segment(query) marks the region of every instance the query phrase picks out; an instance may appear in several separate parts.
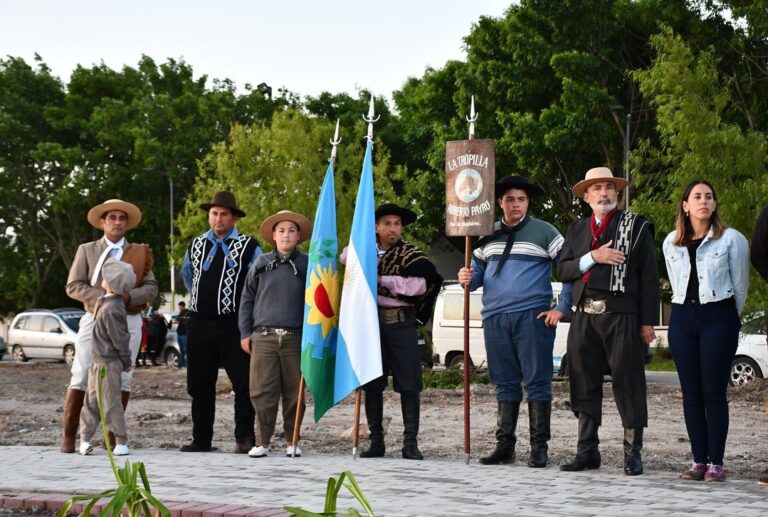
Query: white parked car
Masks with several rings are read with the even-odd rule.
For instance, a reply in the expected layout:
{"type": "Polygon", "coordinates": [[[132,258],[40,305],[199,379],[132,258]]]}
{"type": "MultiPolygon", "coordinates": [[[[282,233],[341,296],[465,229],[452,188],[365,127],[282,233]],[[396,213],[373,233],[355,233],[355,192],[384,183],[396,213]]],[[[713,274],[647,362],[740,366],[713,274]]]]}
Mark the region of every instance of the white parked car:
{"type": "Polygon", "coordinates": [[[739,339],[739,344],[731,368],[730,385],[741,385],[751,381],[756,378],[765,378],[768,374],[768,343],[766,333],[766,322],[764,313],[745,317],[739,339]]]}
{"type": "Polygon", "coordinates": [[[11,350],[15,361],[24,362],[31,358],[40,358],[57,359],[71,365],[75,355],[75,342],[80,320],[84,313],[82,309],[31,309],[16,315],[11,324],[8,334],[8,346],[11,350]]]}

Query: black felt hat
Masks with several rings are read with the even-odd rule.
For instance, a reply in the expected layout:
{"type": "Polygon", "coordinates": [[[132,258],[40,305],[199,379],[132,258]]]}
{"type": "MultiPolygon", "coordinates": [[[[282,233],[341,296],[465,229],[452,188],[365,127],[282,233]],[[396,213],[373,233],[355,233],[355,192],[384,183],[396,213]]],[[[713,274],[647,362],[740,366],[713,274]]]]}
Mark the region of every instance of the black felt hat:
{"type": "Polygon", "coordinates": [[[387,203],[379,206],[375,212],[375,218],[377,222],[382,217],[388,215],[395,215],[401,218],[402,227],[408,225],[416,220],[416,214],[410,210],[391,203],[387,203]]]}
{"type": "Polygon", "coordinates": [[[210,203],[201,204],[200,208],[207,212],[213,207],[221,207],[230,209],[234,215],[241,218],[246,216],[246,213],[237,207],[236,199],[233,193],[229,191],[220,191],[215,193],[210,203]]]}
{"type": "Polygon", "coordinates": [[[543,189],[537,185],[529,182],[528,178],[524,176],[506,176],[497,182],[495,188],[496,198],[500,198],[508,189],[519,189],[524,190],[528,194],[529,198],[537,197],[544,193],[543,189]]]}

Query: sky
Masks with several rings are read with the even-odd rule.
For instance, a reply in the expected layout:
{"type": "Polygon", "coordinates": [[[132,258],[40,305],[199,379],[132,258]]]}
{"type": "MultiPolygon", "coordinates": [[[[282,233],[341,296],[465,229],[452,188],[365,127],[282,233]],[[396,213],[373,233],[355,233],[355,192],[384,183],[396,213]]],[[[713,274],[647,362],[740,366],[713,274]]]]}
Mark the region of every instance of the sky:
{"type": "Polygon", "coordinates": [[[316,96],[323,91],[354,94],[362,88],[390,99],[392,91],[399,89],[409,77],[421,77],[427,67],[440,68],[450,59],[464,59],[463,39],[482,15],[501,17],[513,0],[387,0],[380,2],[341,0],[288,0],[267,2],[260,0],[109,1],[105,0],[0,0],[0,56],[20,57],[32,65],[35,52],[39,54],[55,74],[66,83],[72,71],[78,64],[88,67],[103,62],[112,69],[136,65],[144,53],[160,64],[168,58],[181,59],[192,66],[196,77],[205,74],[210,78],[231,79],[240,88],[265,82],[275,90],[283,86],[296,94],[316,96]]]}

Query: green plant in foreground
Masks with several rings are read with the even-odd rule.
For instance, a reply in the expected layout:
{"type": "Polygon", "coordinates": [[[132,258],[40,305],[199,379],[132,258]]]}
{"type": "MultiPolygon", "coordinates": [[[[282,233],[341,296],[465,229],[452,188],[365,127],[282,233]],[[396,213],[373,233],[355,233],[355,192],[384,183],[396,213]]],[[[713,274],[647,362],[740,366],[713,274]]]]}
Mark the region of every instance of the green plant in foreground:
{"type": "Polygon", "coordinates": [[[132,463],[127,459],[124,468],[117,468],[108,436],[108,431],[106,427],[103,406],[102,384],[106,373],[106,367],[102,365],[99,369],[98,378],[97,397],[101,426],[105,445],[112,469],[118,483],[117,488],[109,489],[92,496],[86,495],[74,496],[67,501],[57,513],[57,517],[65,517],[75,502],[90,500],[80,515],[89,515],[93,507],[102,499],[110,499],[98,515],[105,516],[121,515],[125,509],[128,516],[151,515],[166,517],[170,517],[170,512],[163,504],[152,495],[144,464],[140,462],[132,463]],[[142,486],[137,482],[140,477],[142,486]]]}
{"type": "Polygon", "coordinates": [[[373,517],[374,513],[370,505],[351,472],[347,470],[342,473],[337,480],[335,477],[331,476],[328,481],[324,509],[322,513],[316,513],[296,507],[290,506],[284,506],[283,509],[298,517],[314,517],[336,515],[346,515],[356,517],[361,517],[362,515],[359,511],[353,508],[348,508],[346,512],[337,511],[337,501],[340,489],[343,485],[348,489],[362,506],[368,516],[373,517]],[[344,478],[348,478],[347,482],[344,478]]]}

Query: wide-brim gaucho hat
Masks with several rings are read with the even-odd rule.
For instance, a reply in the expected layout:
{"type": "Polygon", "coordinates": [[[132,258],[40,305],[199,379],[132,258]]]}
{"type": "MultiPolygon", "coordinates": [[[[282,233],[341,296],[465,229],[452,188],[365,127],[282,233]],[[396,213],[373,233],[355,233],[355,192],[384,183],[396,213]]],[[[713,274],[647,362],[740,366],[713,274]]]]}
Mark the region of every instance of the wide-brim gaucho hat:
{"type": "Polygon", "coordinates": [[[387,203],[379,206],[375,211],[375,217],[376,223],[382,217],[388,215],[395,215],[400,217],[402,226],[406,226],[414,222],[417,217],[415,213],[410,210],[391,203],[387,203]]]}
{"type": "Polygon", "coordinates": [[[281,210],[265,219],[260,228],[261,235],[265,241],[273,245],[275,244],[273,237],[274,228],[279,222],[286,221],[292,221],[298,226],[300,233],[300,238],[299,242],[303,242],[311,237],[312,229],[312,223],[304,216],[298,213],[287,210],[281,210]]]}
{"type": "Polygon", "coordinates": [[[205,203],[200,205],[201,209],[207,212],[214,207],[221,207],[230,209],[233,214],[234,215],[240,218],[247,216],[245,212],[237,207],[236,199],[233,193],[225,190],[226,191],[220,191],[215,193],[210,203],[205,203]]]}
{"type": "Polygon", "coordinates": [[[585,175],[585,179],[576,184],[572,189],[574,196],[581,198],[589,186],[595,183],[607,181],[613,183],[618,191],[622,190],[627,186],[627,181],[620,177],[615,177],[610,169],[606,167],[596,167],[596,168],[589,169],[585,175]]]}
{"type": "Polygon", "coordinates": [[[496,199],[502,197],[504,193],[510,189],[520,189],[526,191],[529,198],[537,197],[543,194],[544,190],[539,186],[529,182],[528,177],[514,175],[504,177],[496,183],[495,189],[496,199]]]}
{"type": "Polygon", "coordinates": [[[87,215],[87,220],[94,228],[101,229],[100,222],[105,213],[112,211],[121,211],[125,213],[127,217],[127,222],[125,226],[125,230],[129,230],[135,227],[140,223],[142,216],[140,209],[136,205],[117,199],[110,199],[90,209],[87,215]]]}

